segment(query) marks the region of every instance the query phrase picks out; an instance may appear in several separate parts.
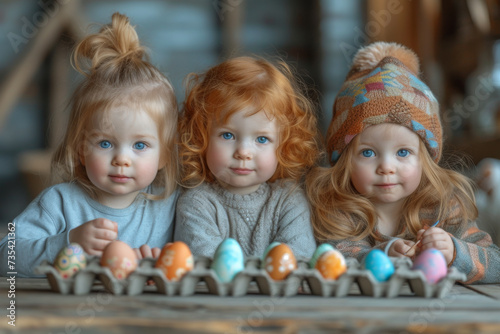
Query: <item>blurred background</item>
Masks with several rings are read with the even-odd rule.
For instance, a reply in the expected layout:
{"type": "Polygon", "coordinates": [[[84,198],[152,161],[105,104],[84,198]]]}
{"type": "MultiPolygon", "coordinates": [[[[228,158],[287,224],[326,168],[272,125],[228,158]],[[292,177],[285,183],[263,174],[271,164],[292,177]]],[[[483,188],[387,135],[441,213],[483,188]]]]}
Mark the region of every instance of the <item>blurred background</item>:
{"type": "MultiPolygon", "coordinates": [[[[141,1],[121,0],[33,0],[27,1],[1,0],[0,5],[0,224],[2,230],[48,183],[50,155],[63,134],[67,117],[69,97],[81,79],[70,65],[70,55],[75,42],[89,32],[97,31],[98,25],[110,22],[111,14],[117,11],[129,16],[143,44],[150,48],[151,62],[165,73],[173,83],[179,103],[184,101],[183,80],[189,72],[199,72],[232,56],[257,55],[286,61],[295,68],[298,76],[307,84],[309,97],[317,104],[322,133],[326,130],[331,117],[332,104],[349,68],[351,60],[358,48],[374,41],[393,41],[406,45],[415,51],[421,59],[422,78],[431,88],[440,102],[447,152],[462,152],[476,164],[485,157],[500,158],[500,0],[320,0],[145,0],[141,1]]],[[[495,227],[485,227],[495,234],[495,227]]]]}

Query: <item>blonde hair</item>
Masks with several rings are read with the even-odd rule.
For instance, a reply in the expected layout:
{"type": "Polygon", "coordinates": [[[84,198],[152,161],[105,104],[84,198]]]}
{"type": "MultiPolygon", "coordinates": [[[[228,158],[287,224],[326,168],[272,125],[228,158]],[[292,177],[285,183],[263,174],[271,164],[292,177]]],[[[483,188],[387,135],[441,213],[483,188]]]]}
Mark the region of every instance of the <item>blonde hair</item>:
{"type": "MultiPolygon", "coordinates": [[[[378,218],[374,207],[368,198],[361,196],[351,183],[352,163],[352,156],[359,141],[358,135],[351,142],[335,164],[330,168],[320,167],[313,169],[306,179],[306,191],[312,207],[312,220],[315,237],[319,241],[348,239],[357,241],[368,237],[375,241],[379,238],[375,232],[378,218]]],[[[475,203],[472,181],[465,176],[455,171],[441,167],[432,159],[423,141],[419,139],[419,155],[422,165],[422,177],[419,185],[415,191],[404,200],[402,218],[400,222],[403,226],[402,233],[398,237],[406,238],[415,237],[418,230],[422,228],[424,222],[429,224],[440,219],[440,227],[444,228],[448,225],[475,219],[478,213],[475,203]]]]}
{"type": "Polygon", "coordinates": [[[136,32],[126,16],[114,12],[111,24],[104,25],[97,34],[92,34],[83,39],[76,47],[73,54],[73,62],[75,69],[85,76],[84,80],[73,94],[69,123],[63,140],[52,159],[52,172],[64,181],[78,183],[93,196],[95,196],[95,187],[88,178],[85,168],[79,160],[86,141],[93,135],[89,128],[91,119],[97,114],[103,118],[111,108],[126,106],[127,113],[123,117],[133,117],[136,112],[145,112],[157,123],[161,149],[160,168],[152,185],[163,188],[164,192],[159,196],[146,196],[152,200],[168,196],[176,190],[179,171],[176,144],[177,132],[178,109],[172,86],[168,80],[159,70],[149,63],[145,48],[141,46],[136,32]]]}
{"type": "Polygon", "coordinates": [[[191,73],[188,77],[186,97],[179,124],[180,142],[180,156],[183,169],[182,184],[187,187],[194,187],[205,181],[212,182],[216,179],[206,164],[206,155],[211,127],[218,122],[226,122],[235,112],[246,110],[250,116],[263,110],[270,119],[276,119],[279,127],[279,143],[276,152],[278,163],[277,169],[268,182],[286,178],[298,181],[309,167],[313,166],[319,155],[319,142],[316,117],[312,103],[304,96],[289,66],[280,61],[276,66],[263,59],[248,57],[238,57],[223,62],[200,75],[191,73]]]}

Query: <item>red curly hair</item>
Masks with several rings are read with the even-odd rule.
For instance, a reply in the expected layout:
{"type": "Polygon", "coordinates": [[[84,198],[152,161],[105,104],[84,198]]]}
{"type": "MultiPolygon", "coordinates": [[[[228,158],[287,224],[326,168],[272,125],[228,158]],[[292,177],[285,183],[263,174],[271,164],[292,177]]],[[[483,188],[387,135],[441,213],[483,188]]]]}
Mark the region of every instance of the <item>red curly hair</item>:
{"type": "Polygon", "coordinates": [[[222,62],[200,75],[192,73],[188,76],[186,98],[179,122],[180,143],[179,152],[183,171],[181,181],[183,186],[194,187],[204,182],[212,182],[216,179],[207,166],[206,157],[210,131],[220,120],[224,123],[236,112],[248,109],[248,116],[263,111],[271,119],[276,119],[279,129],[279,143],[276,153],[278,164],[276,171],[268,182],[286,178],[299,181],[308,169],[314,165],[320,154],[316,115],[312,104],[300,89],[300,82],[295,79],[289,66],[282,61],[275,65],[264,59],[249,57],[238,57],[222,62]]]}

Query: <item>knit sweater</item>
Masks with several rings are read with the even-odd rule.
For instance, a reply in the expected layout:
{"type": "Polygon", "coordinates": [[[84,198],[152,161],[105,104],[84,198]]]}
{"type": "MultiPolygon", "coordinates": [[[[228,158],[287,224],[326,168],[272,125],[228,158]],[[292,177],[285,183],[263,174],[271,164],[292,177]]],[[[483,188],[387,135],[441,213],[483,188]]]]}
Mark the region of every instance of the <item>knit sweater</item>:
{"type": "MultiPolygon", "coordinates": [[[[500,283],[500,248],[492,242],[491,236],[487,233],[479,229],[475,221],[466,221],[461,218],[459,212],[454,212],[447,217],[446,224],[442,228],[449,234],[453,242],[455,250],[455,254],[451,265],[455,267],[466,274],[466,279],[465,283],[500,283]]],[[[353,257],[361,261],[368,252],[375,248],[384,250],[393,237],[381,234],[376,230],[376,235],[380,240],[375,240],[371,236],[360,241],[340,240],[330,240],[329,242],[347,257],[353,257]]],[[[403,239],[414,240],[414,236],[405,235],[403,239]]]]}
{"type": "Polygon", "coordinates": [[[183,241],[187,243],[194,255],[213,256],[218,245],[226,238],[235,238],[240,244],[245,256],[262,256],[267,246],[274,241],[285,243],[290,246],[296,257],[306,259],[310,258],[315,249],[316,245],[310,220],[310,211],[308,202],[302,190],[291,182],[282,182],[278,181],[273,183],[262,183],[255,192],[245,195],[234,194],[224,189],[217,183],[205,183],[196,188],[187,190],[178,200],[176,214],[176,222],[174,239],[183,241]]]}
{"type": "MultiPolygon", "coordinates": [[[[17,217],[12,221],[15,225],[15,271],[19,277],[26,277],[35,276],[34,270],[44,259],[52,263],[60,249],[69,244],[69,232],[84,223],[97,218],[106,218],[118,223],[118,239],[123,241],[133,248],[137,248],[144,244],[154,247],[162,247],[168,242],[172,241],[175,206],[179,191],[164,199],[158,200],[148,200],[142,195],[138,195],[132,204],[126,208],[116,209],[103,205],[89,197],[83,189],[75,183],[62,183],[46,189],[17,217]]],[[[9,234],[0,241],[0,276],[5,276],[12,271],[7,265],[9,246],[14,244],[8,242],[9,234]]],[[[149,186],[144,191],[151,194],[159,194],[149,186]]]]}

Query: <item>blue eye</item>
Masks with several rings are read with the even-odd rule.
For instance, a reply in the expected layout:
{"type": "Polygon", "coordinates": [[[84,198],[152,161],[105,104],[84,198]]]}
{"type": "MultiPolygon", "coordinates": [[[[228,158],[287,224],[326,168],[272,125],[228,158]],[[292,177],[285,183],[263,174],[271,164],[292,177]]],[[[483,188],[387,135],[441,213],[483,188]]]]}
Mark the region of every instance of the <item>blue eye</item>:
{"type": "Polygon", "coordinates": [[[233,138],[234,138],[233,134],[228,132],[226,132],[222,134],[222,138],[228,140],[229,140],[233,138]]]}
{"type": "Polygon", "coordinates": [[[266,137],[264,136],[260,136],[257,138],[257,142],[261,144],[264,144],[268,142],[270,140],[266,137]]]}
{"type": "Polygon", "coordinates": [[[406,157],[411,153],[408,150],[404,149],[400,149],[397,153],[398,156],[402,157],[406,157]]]}
{"type": "Polygon", "coordinates": [[[141,150],[145,149],[146,148],[146,144],[143,142],[138,142],[134,144],[134,149],[141,150]]]}
{"type": "Polygon", "coordinates": [[[375,154],[373,150],[369,149],[365,150],[363,150],[362,153],[363,156],[366,157],[371,157],[375,155],[373,154],[375,154]]]}
{"type": "Polygon", "coordinates": [[[111,147],[111,143],[109,141],[105,140],[104,140],[100,142],[99,145],[102,148],[106,149],[111,147]]]}

